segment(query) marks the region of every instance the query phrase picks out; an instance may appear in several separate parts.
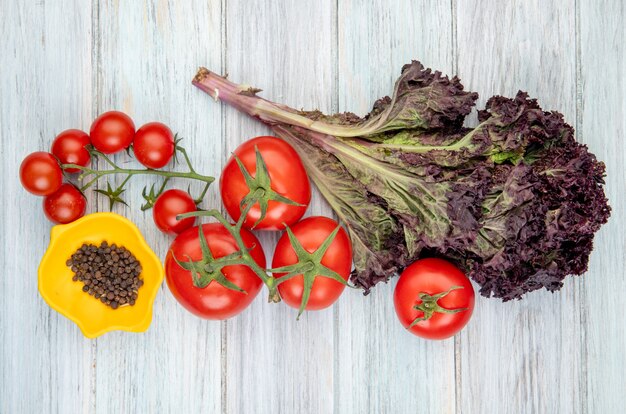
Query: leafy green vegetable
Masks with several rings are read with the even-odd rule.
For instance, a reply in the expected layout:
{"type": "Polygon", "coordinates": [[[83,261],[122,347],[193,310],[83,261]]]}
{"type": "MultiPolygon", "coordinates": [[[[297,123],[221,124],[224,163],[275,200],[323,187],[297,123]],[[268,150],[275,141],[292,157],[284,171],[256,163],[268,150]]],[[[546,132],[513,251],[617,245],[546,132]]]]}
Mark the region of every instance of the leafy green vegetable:
{"type": "Polygon", "coordinates": [[[582,274],[586,270],[594,234],[609,217],[610,209],[602,187],[605,168],[585,147],[574,140],[574,132],[558,112],[544,112],[535,101],[520,91],[514,99],[493,96],[479,115],[479,124],[472,130],[461,126],[473,107],[478,94],[465,92],[458,78],[449,79],[414,62],[404,66],[391,97],[379,98],[370,114],[362,118],[350,113],[328,116],[316,111],[299,111],[256,97],[257,90],[235,84],[202,68],[193,82],[197,87],[272,126],[276,134],[289,142],[300,153],[311,178],[349,230],[354,246],[354,265],[353,282],[366,290],[400,271],[418,257],[443,256],[456,261],[480,285],[482,294],[508,300],[521,297],[524,293],[544,287],[552,291],[559,289],[566,274],[582,274]]]}

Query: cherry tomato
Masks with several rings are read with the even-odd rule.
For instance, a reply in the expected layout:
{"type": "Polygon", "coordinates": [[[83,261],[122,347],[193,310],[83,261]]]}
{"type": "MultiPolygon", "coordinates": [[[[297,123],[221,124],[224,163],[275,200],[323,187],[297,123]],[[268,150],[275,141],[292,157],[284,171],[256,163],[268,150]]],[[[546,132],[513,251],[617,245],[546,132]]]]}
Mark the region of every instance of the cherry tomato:
{"type": "Polygon", "coordinates": [[[123,112],[115,111],[110,111],[102,114],[93,121],[90,131],[91,144],[99,151],[106,154],[112,154],[125,149],[131,144],[135,133],[135,126],[131,118],[123,112]]]}
{"type": "Polygon", "coordinates": [[[172,158],[175,149],[174,138],[172,132],[168,126],[159,122],[152,122],[144,125],[138,129],[133,140],[133,149],[135,156],[140,163],[149,168],[156,169],[161,168],[168,164],[172,158]]]}
{"type": "Polygon", "coordinates": [[[176,189],[171,189],[162,193],[157,199],[153,207],[153,218],[156,226],[163,232],[170,235],[174,235],[179,234],[184,231],[193,226],[195,222],[195,217],[186,218],[181,220],[176,219],[177,215],[196,211],[197,209],[195,202],[187,192],[176,189]]]}
{"type": "MultiPolygon", "coordinates": [[[[221,271],[227,280],[245,291],[244,293],[225,287],[215,280],[211,280],[206,287],[196,287],[191,272],[182,268],[174,258],[181,262],[190,260],[197,261],[203,258],[199,236],[199,225],[188,229],[176,237],[172,243],[165,260],[166,281],[170,290],[174,296],[187,310],[204,319],[222,320],[235,316],[249,306],[261,289],[262,281],[250,268],[244,265],[232,265],[223,267],[221,271]]],[[[227,230],[220,223],[201,224],[203,233],[211,253],[216,259],[234,253],[239,250],[235,240],[227,230]]],[[[252,257],[259,266],[265,267],[265,257],[258,239],[248,231],[242,228],[241,235],[245,245],[251,249],[250,253],[252,257]]]]}
{"type": "Polygon", "coordinates": [[[52,194],[60,188],[63,178],[61,169],[57,161],[52,154],[40,151],[29,154],[22,162],[20,169],[20,178],[22,186],[28,191],[33,194],[41,196],[52,194]]]}
{"type": "MultiPolygon", "coordinates": [[[[310,201],[311,193],[309,180],[300,158],[296,151],[288,144],[279,138],[268,136],[261,136],[250,140],[239,146],[234,153],[241,161],[245,168],[252,177],[256,177],[257,167],[255,147],[258,149],[266,165],[270,183],[269,188],[261,189],[267,194],[274,193],[302,205],[290,205],[283,202],[270,199],[267,203],[267,212],[265,218],[257,223],[261,215],[261,209],[259,203],[255,204],[247,214],[243,227],[259,230],[280,230],[285,228],[285,224],[290,225],[296,223],[303,215],[310,201]]],[[[234,220],[238,220],[241,214],[240,203],[251,191],[234,157],[232,155],[223,170],[220,180],[220,189],[222,200],[229,214],[234,220]]]]}
{"type": "MultiPolygon", "coordinates": [[[[90,144],[90,137],[84,132],[77,129],[68,129],[57,135],[51,146],[51,153],[63,164],[75,164],[85,167],[89,165],[90,161],[90,156],[89,152],[85,147],[90,144]]],[[[65,170],[69,173],[76,173],[81,171],[76,168],[69,168],[65,170]]]]}
{"type": "MultiPolygon", "coordinates": [[[[327,238],[338,226],[338,222],[326,217],[308,217],[291,227],[291,231],[305,250],[310,253],[314,253],[327,238]]],[[[350,240],[345,230],[341,227],[321,260],[322,265],[334,271],[346,281],[350,275],[352,260],[352,249],[350,240]]],[[[322,276],[316,276],[313,282],[311,293],[305,309],[310,310],[317,310],[327,308],[335,302],[344,290],[345,286],[339,282],[330,278],[322,276]]],[[[301,306],[304,287],[304,275],[298,275],[279,284],[278,289],[281,297],[286,304],[296,309],[301,306]]],[[[273,258],[272,268],[277,268],[294,264],[298,262],[298,258],[291,244],[287,233],[284,233],[278,241],[273,258]]],[[[276,273],[275,277],[280,278],[285,274],[276,273]]]]}
{"type": "Polygon", "coordinates": [[[76,187],[69,183],[65,183],[55,192],[45,197],[43,201],[43,209],[46,216],[49,220],[55,223],[64,224],[72,222],[84,215],[86,207],[86,199],[76,187]]]}
{"type": "Polygon", "coordinates": [[[444,260],[435,258],[429,258],[416,261],[403,271],[394,290],[394,301],[396,313],[402,325],[415,335],[429,339],[443,339],[451,337],[457,333],[467,324],[470,319],[474,308],[475,296],[474,290],[469,280],[464,273],[452,264],[444,260]],[[418,318],[423,318],[413,326],[409,327],[418,318]]]}

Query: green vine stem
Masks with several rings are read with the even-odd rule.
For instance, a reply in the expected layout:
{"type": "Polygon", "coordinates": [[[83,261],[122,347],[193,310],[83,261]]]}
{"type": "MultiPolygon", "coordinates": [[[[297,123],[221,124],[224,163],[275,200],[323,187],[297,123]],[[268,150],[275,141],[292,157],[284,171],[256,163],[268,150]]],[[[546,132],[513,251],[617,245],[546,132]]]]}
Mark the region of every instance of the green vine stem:
{"type": "Polygon", "coordinates": [[[80,170],[79,181],[89,180],[80,187],[82,193],[94,184],[102,177],[113,175],[126,175],[125,179],[121,185],[114,189],[107,182],[107,190],[96,190],[109,198],[111,208],[117,202],[124,203],[123,199],[119,196],[125,191],[124,187],[131,177],[138,175],[149,175],[165,177],[164,182],[156,193],[153,185],[149,193],[145,187],[142,195],[147,202],[142,206],[142,210],[146,210],[152,207],[157,197],[163,192],[168,181],[172,178],[181,178],[199,181],[205,183],[200,195],[194,200],[197,205],[202,201],[210,185],[215,179],[214,177],[202,175],[196,172],[185,149],[176,144],[175,150],[183,155],[188,168],[186,172],[158,170],[148,168],[142,169],[122,168],[113,162],[109,157],[93,148],[88,149],[93,158],[102,158],[112,169],[100,170],[75,164],[61,164],[61,167],[64,171],[68,169],[76,169],[80,170]]]}
{"type": "MultiPolygon", "coordinates": [[[[177,262],[182,268],[191,271],[194,278],[194,283],[202,278],[202,272],[198,272],[198,268],[207,263],[211,263],[212,267],[220,269],[225,266],[235,264],[247,265],[263,282],[267,286],[269,291],[268,302],[279,303],[281,299],[277,289],[278,285],[298,275],[303,275],[304,288],[303,295],[297,318],[298,320],[306,307],[311,293],[314,280],[318,277],[326,277],[352,288],[339,274],[325,266],[321,262],[326,252],[334,240],[341,227],[338,225],[312,254],[305,250],[289,227],[285,228],[292,246],[298,257],[298,262],[284,267],[268,269],[259,266],[249,253],[255,246],[248,248],[245,244],[241,235],[242,227],[248,213],[255,203],[246,203],[239,219],[236,224],[231,223],[217,210],[200,211],[177,215],[178,220],[190,217],[212,217],[225,227],[234,239],[239,251],[223,258],[213,259],[210,253],[203,253],[203,260],[193,263],[177,262]],[[285,273],[279,277],[273,276],[277,273],[285,273]]],[[[214,275],[204,276],[206,281],[215,279],[214,275]]],[[[226,285],[218,280],[219,283],[228,288],[233,288],[226,285]]],[[[202,244],[203,234],[200,230],[200,236],[202,244]]]]}
{"type": "MultiPolygon", "coordinates": [[[[245,206],[237,223],[233,224],[228,221],[219,211],[214,209],[205,211],[199,211],[178,215],[177,218],[179,220],[190,217],[213,217],[228,230],[236,242],[240,255],[238,264],[244,265],[250,268],[263,282],[267,286],[269,290],[268,302],[272,302],[277,303],[281,301],[277,288],[276,278],[267,274],[267,270],[257,264],[249,253],[251,249],[246,246],[241,235],[242,227],[248,212],[254,205],[250,203],[245,206]]],[[[222,258],[214,260],[218,263],[222,258]]]]}

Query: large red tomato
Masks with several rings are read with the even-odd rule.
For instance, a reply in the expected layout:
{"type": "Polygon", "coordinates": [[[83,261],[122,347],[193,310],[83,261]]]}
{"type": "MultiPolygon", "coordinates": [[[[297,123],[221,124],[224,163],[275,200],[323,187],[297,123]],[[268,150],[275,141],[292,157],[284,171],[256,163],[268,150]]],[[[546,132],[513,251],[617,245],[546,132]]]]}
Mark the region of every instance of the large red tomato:
{"type": "Polygon", "coordinates": [[[444,260],[435,258],[429,258],[416,261],[404,270],[399,279],[394,292],[394,302],[396,313],[402,325],[415,335],[429,339],[443,339],[453,336],[467,324],[471,317],[474,308],[475,294],[472,286],[465,274],[452,264],[444,260]],[[417,319],[423,319],[418,321],[411,327],[417,319]]]}
{"type": "MultiPolygon", "coordinates": [[[[294,236],[307,253],[313,253],[317,250],[338,226],[338,222],[326,217],[308,217],[291,227],[294,236]]],[[[351,270],[352,258],[351,242],[345,230],[341,227],[321,259],[321,265],[335,272],[342,278],[347,281],[351,270]]],[[[315,275],[310,294],[305,310],[317,310],[327,308],[337,300],[345,288],[344,284],[325,276],[315,275]]],[[[281,297],[286,304],[297,309],[301,306],[304,289],[304,276],[300,274],[279,284],[278,289],[281,297]]],[[[272,268],[278,268],[298,263],[298,256],[291,243],[287,233],[284,233],[277,243],[273,259],[272,268]]],[[[285,273],[275,273],[278,282],[285,273]]]]}
{"type": "Polygon", "coordinates": [[[131,145],[135,132],[135,126],[131,118],[123,112],[115,111],[110,111],[102,114],[95,119],[92,124],[90,130],[90,136],[93,146],[99,151],[106,154],[112,154],[123,150],[131,145]]]}
{"type": "MultiPolygon", "coordinates": [[[[225,287],[215,280],[210,281],[206,287],[197,287],[190,271],[184,269],[175,261],[174,257],[180,262],[185,262],[191,260],[198,261],[203,259],[199,235],[199,226],[195,226],[186,230],[175,238],[165,259],[165,267],[167,284],[174,297],[188,310],[198,316],[207,319],[220,320],[232,317],[243,311],[254,299],[261,289],[262,281],[254,272],[244,265],[232,265],[222,268],[222,272],[226,279],[247,293],[244,293],[225,287]]],[[[217,259],[239,251],[234,239],[228,231],[220,223],[201,224],[203,233],[213,257],[217,259]]],[[[259,266],[265,267],[265,257],[261,246],[257,238],[251,233],[246,230],[242,230],[241,235],[246,246],[253,249],[249,253],[259,266]]],[[[203,268],[207,270],[206,264],[203,268]]]]}
{"type": "Polygon", "coordinates": [[[256,202],[247,215],[243,227],[259,230],[280,230],[285,228],[285,224],[290,225],[296,223],[303,215],[310,201],[311,193],[309,180],[299,155],[289,144],[278,138],[270,136],[261,136],[249,140],[238,147],[228,161],[222,172],[220,180],[220,189],[222,200],[229,214],[234,220],[238,220],[241,214],[241,201],[248,195],[255,192],[266,198],[267,210],[265,218],[257,223],[261,215],[261,205],[256,202]],[[267,173],[263,170],[258,175],[256,148],[258,150],[267,168],[267,173]],[[234,156],[238,157],[250,176],[247,181],[234,156]],[[290,204],[276,200],[282,197],[301,205],[290,204]]]}

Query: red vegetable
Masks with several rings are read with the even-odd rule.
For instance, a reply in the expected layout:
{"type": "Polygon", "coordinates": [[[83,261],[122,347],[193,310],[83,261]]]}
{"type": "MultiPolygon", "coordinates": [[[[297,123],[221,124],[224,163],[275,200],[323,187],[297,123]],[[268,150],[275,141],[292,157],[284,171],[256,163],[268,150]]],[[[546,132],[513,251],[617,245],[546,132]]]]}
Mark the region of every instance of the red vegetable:
{"type": "Polygon", "coordinates": [[[311,196],[310,185],[306,172],[298,155],[290,145],[276,137],[262,136],[246,141],[236,149],[224,168],[220,180],[220,190],[223,202],[232,219],[238,221],[243,206],[249,203],[254,204],[246,216],[244,227],[259,230],[280,230],[298,221],[303,215],[310,201],[311,196]]]}
{"type": "Polygon", "coordinates": [[[57,161],[52,154],[40,151],[29,154],[22,162],[20,169],[20,178],[22,186],[31,193],[39,196],[43,196],[51,194],[58,190],[62,183],[63,178],[61,169],[57,161]]]}
{"type": "Polygon", "coordinates": [[[281,237],[277,243],[273,259],[272,272],[277,279],[279,295],[287,305],[300,310],[299,316],[304,310],[317,310],[329,307],[337,300],[343,291],[351,270],[352,258],[351,242],[345,230],[335,221],[326,217],[308,217],[287,230],[281,237]]]}
{"type": "Polygon", "coordinates": [[[184,191],[176,189],[171,189],[162,193],[157,199],[153,208],[153,218],[156,226],[163,232],[170,235],[175,235],[181,233],[195,224],[195,217],[191,217],[178,220],[176,215],[192,212],[197,210],[196,204],[190,195],[184,191]]]}
{"type": "Polygon", "coordinates": [[[429,258],[416,261],[405,269],[399,279],[394,292],[394,301],[396,313],[402,325],[415,335],[429,339],[443,339],[453,336],[463,328],[470,319],[474,308],[475,294],[469,279],[457,268],[445,260],[434,258],[429,258]]]}
{"type": "Polygon", "coordinates": [[[133,140],[133,149],[135,156],[140,163],[149,168],[156,169],[162,168],[169,163],[173,156],[175,147],[174,136],[170,128],[165,124],[158,122],[150,122],[139,128],[136,133],[133,140]]]}
{"type": "Polygon", "coordinates": [[[110,111],[102,114],[93,121],[90,131],[90,136],[93,146],[99,151],[106,154],[112,154],[125,149],[131,144],[135,133],[135,126],[131,118],[123,112],[115,111],[110,111]]]}
{"type": "MultiPolygon", "coordinates": [[[[57,135],[51,146],[51,153],[59,160],[61,164],[75,164],[85,167],[89,165],[90,161],[90,153],[85,147],[90,144],[90,137],[84,132],[77,129],[68,129],[57,135]]],[[[78,168],[66,168],[65,171],[69,173],[76,173],[80,171],[78,168]]]]}
{"type": "Polygon", "coordinates": [[[64,224],[72,222],[83,216],[86,208],[86,200],[82,193],[75,187],[71,184],[65,183],[55,192],[45,197],[43,201],[43,209],[46,216],[49,220],[55,223],[64,224]]]}
{"type": "MultiPolygon", "coordinates": [[[[202,318],[221,320],[235,316],[249,306],[260,290],[262,281],[249,267],[241,264],[229,265],[228,260],[239,260],[233,257],[239,250],[234,239],[224,226],[218,223],[212,223],[190,228],[175,238],[165,259],[165,267],[167,284],[174,297],[189,311],[202,318]]],[[[265,267],[265,257],[258,239],[251,233],[243,229],[240,233],[245,246],[251,249],[250,254],[255,262],[261,267],[265,267]]]]}

